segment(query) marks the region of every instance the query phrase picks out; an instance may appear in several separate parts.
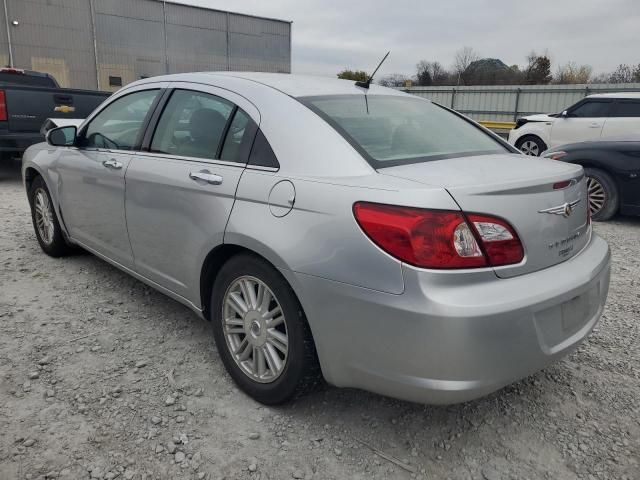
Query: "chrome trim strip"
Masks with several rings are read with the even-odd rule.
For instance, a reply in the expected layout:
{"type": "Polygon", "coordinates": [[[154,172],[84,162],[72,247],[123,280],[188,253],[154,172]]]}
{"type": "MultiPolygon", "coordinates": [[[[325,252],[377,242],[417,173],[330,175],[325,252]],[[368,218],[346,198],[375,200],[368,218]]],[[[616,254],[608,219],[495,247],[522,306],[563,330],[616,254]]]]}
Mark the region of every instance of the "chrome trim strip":
{"type": "Polygon", "coordinates": [[[160,158],[172,160],[187,161],[192,162],[207,163],[228,166],[238,167],[242,168],[246,167],[246,163],[233,162],[221,160],[214,159],[193,157],[174,155],[169,155],[161,153],[152,152],[146,151],[136,151],[134,155],[141,156],[145,156],[155,158],[160,158]]]}
{"type": "Polygon", "coordinates": [[[253,165],[247,164],[246,169],[250,170],[254,170],[272,172],[278,172],[280,168],[274,167],[270,167],[257,165],[253,165]]]}

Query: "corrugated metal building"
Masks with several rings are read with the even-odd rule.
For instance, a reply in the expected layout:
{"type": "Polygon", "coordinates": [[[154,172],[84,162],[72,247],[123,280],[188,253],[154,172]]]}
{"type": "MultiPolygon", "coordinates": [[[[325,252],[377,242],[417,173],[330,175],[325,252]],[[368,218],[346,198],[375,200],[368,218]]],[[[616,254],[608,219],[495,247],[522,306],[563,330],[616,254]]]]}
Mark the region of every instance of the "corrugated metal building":
{"type": "Polygon", "coordinates": [[[160,0],[0,0],[0,64],[51,73],[62,86],[115,91],[123,85],[141,78],[170,73],[193,71],[230,70],[280,72],[291,73],[291,22],[184,5],[160,0]]]}

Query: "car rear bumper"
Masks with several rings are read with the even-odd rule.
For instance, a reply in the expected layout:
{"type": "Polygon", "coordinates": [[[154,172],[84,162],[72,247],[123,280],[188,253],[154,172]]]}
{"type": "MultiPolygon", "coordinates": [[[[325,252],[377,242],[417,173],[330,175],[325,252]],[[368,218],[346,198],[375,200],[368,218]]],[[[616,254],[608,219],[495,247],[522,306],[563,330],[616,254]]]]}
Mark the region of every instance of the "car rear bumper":
{"type": "Polygon", "coordinates": [[[393,295],[287,271],[282,271],[296,289],[309,320],[325,378],[336,386],[358,388],[401,399],[423,403],[446,404],[470,400],[487,394],[534,372],[572,351],[591,331],[601,315],[608,292],[610,271],[610,251],[605,241],[594,235],[583,251],[564,263],[536,272],[508,279],[498,279],[492,271],[462,272],[434,272],[404,266],[406,291],[400,295],[393,295]]]}

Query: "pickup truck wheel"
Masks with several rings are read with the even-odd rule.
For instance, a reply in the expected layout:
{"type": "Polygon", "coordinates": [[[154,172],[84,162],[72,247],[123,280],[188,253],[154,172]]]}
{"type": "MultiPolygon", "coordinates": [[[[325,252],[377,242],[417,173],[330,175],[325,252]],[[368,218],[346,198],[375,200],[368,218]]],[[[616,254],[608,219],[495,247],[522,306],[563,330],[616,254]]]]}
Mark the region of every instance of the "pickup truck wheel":
{"type": "Polygon", "coordinates": [[[515,146],[520,150],[526,155],[533,156],[540,156],[541,153],[547,149],[546,144],[538,137],[534,135],[526,135],[517,141],[515,146]]]}
{"type": "Polygon", "coordinates": [[[303,310],[293,291],[281,274],[262,259],[254,255],[242,254],[230,258],[220,270],[214,283],[211,300],[211,314],[215,341],[222,360],[231,377],[242,390],[259,402],[269,405],[281,404],[312,389],[322,383],[314,342],[303,310]]]}
{"type": "Polygon", "coordinates": [[[29,193],[29,199],[31,208],[32,220],[38,242],[45,253],[53,257],[58,257],[66,255],[71,251],[71,247],[66,242],[55,211],[49,192],[45,183],[41,176],[37,176],[33,181],[29,193]]]}
{"type": "Polygon", "coordinates": [[[587,178],[589,205],[590,212],[593,220],[600,221],[605,221],[610,219],[617,213],[619,205],[619,194],[615,183],[611,176],[606,172],[602,170],[593,168],[585,168],[585,174],[587,178]]]}

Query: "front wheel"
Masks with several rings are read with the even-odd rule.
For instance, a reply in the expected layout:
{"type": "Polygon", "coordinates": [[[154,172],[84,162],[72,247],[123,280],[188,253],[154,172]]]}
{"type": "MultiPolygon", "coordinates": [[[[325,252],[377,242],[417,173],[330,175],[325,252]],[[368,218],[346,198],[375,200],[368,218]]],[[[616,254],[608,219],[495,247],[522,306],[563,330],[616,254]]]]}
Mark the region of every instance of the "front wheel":
{"type": "Polygon", "coordinates": [[[66,241],[56,214],[50,194],[46,185],[42,177],[38,175],[33,181],[29,191],[29,198],[32,216],[32,220],[37,240],[44,252],[53,257],[58,257],[63,256],[69,253],[71,248],[66,241]]]}
{"type": "Polygon", "coordinates": [[[314,342],[302,308],[294,293],[280,273],[259,257],[247,253],[230,258],[222,267],[215,280],[211,301],[211,312],[214,336],[219,353],[228,372],[241,389],[259,402],[270,405],[279,404],[309,390],[320,383],[320,372],[314,342]]]}
{"type": "Polygon", "coordinates": [[[526,135],[517,141],[515,146],[526,155],[533,156],[540,156],[541,153],[547,149],[546,145],[539,137],[532,135],[526,135]]]}
{"type": "Polygon", "coordinates": [[[614,216],[618,210],[619,202],[619,194],[614,180],[608,173],[602,170],[593,168],[585,168],[585,173],[587,180],[589,207],[592,218],[597,221],[604,221],[608,220],[614,216]]]}

